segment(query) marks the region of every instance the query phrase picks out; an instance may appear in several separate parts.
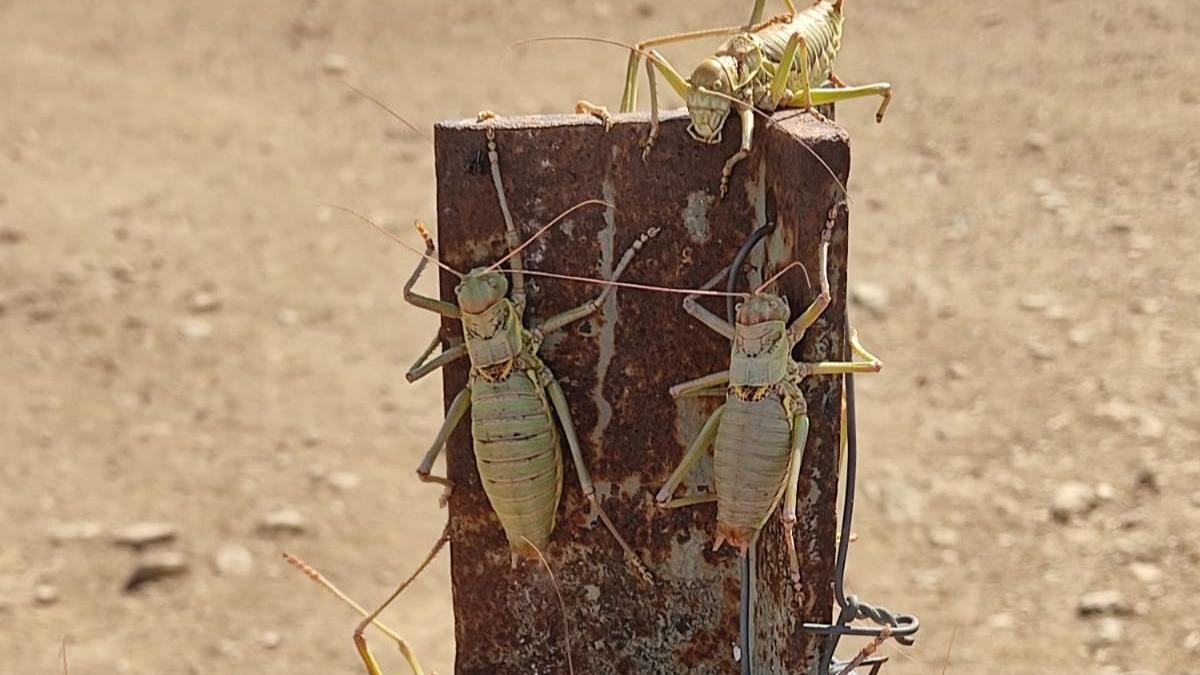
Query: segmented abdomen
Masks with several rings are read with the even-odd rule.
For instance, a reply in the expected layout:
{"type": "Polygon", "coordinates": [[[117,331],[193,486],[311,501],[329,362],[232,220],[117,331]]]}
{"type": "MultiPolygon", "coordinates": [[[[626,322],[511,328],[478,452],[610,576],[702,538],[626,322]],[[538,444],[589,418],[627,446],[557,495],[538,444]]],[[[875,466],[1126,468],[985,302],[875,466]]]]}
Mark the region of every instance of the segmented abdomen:
{"type": "Polygon", "coordinates": [[[493,383],[476,377],[471,386],[473,447],[483,488],[504,529],[512,550],[522,555],[533,556],[522,536],[544,551],[554,526],[555,514],[561,493],[563,467],[557,432],[543,389],[524,372],[517,371],[502,382],[493,383]]]}
{"type": "MultiPolygon", "coordinates": [[[[819,87],[829,80],[841,43],[844,17],[827,2],[822,2],[797,13],[790,21],[782,21],[766,27],[756,33],[763,44],[764,56],[770,61],[777,64],[781,61],[788,41],[795,32],[804,37],[809,50],[810,64],[810,86],[819,87]]],[[[798,58],[793,68],[794,74],[788,87],[798,93],[802,84],[799,78],[800,63],[798,58]]]]}
{"type": "Polygon", "coordinates": [[[727,397],[714,446],[714,479],[718,500],[718,534],[723,534],[735,545],[747,543],[766,521],[776,506],[784,486],[791,452],[791,425],[784,408],[776,396],[770,396],[758,401],[745,401],[731,395],[727,397]]]}

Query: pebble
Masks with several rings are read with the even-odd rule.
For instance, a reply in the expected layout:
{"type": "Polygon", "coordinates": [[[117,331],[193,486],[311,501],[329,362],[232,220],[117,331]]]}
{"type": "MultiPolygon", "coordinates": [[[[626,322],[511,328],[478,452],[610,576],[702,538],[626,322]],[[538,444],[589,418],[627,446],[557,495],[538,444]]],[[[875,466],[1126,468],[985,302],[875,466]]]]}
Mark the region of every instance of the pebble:
{"type": "Polygon", "coordinates": [[[1016,620],[1012,614],[1004,613],[995,614],[988,618],[987,625],[992,628],[1004,630],[1016,627],[1016,620]]]}
{"type": "Polygon", "coordinates": [[[1019,300],[1019,305],[1021,309],[1033,312],[1040,312],[1055,304],[1056,299],[1053,295],[1046,293],[1033,293],[1022,296],[1019,300]]]}
{"type": "Polygon", "coordinates": [[[1131,302],[1131,309],[1135,314],[1148,315],[1158,314],[1161,309],[1162,304],[1159,300],[1152,298],[1137,298],[1131,302]]]}
{"type": "Polygon", "coordinates": [[[1193,631],[1184,638],[1183,645],[1184,648],[1189,651],[1195,651],[1200,650],[1200,631],[1193,631]]]}
{"type": "Polygon", "coordinates": [[[192,294],[189,300],[189,307],[192,312],[199,313],[208,313],[216,311],[221,308],[221,301],[215,294],[205,291],[199,291],[192,294]]]}
{"type": "Polygon", "coordinates": [[[322,62],[322,66],[325,72],[330,75],[343,75],[349,72],[351,66],[349,57],[343,54],[335,53],[330,53],[325,56],[322,62]]]}
{"type": "Polygon", "coordinates": [[[1024,141],[1025,148],[1030,151],[1035,152],[1044,152],[1051,144],[1051,140],[1049,136],[1043,133],[1034,131],[1028,134],[1024,141]]]}
{"type": "Polygon", "coordinates": [[[1116,498],[1117,493],[1115,488],[1111,483],[1103,482],[1097,485],[1095,489],[1095,493],[1098,500],[1103,501],[1110,501],[1116,498]]]}
{"type": "Polygon", "coordinates": [[[941,548],[954,548],[960,541],[960,537],[957,531],[950,528],[942,527],[936,527],[929,531],[928,536],[930,543],[941,548]]]}
{"type": "Polygon", "coordinates": [[[1026,346],[1032,358],[1039,361],[1047,361],[1054,360],[1057,355],[1056,351],[1048,344],[1044,341],[1031,338],[1027,341],[1026,346]]]}
{"type": "Polygon", "coordinates": [[[282,509],[266,514],[261,520],[258,528],[261,533],[269,535],[293,535],[303,533],[306,529],[306,524],[303,518],[297,511],[290,509],[282,509]]]}
{"type": "Polygon", "coordinates": [[[1127,615],[1132,612],[1132,607],[1118,590],[1104,590],[1087,593],[1080,597],[1077,607],[1078,615],[1085,617],[1109,615],[1107,616],[1127,615]]]}
{"type": "Polygon", "coordinates": [[[1191,497],[1191,502],[1193,506],[1200,508],[1200,491],[1196,491],[1198,492],[1193,493],[1191,497]]]}
{"type": "Polygon", "coordinates": [[[1124,634],[1124,623],[1119,619],[1112,617],[1106,617],[1097,623],[1094,631],[1088,636],[1088,644],[1093,647],[1103,647],[1112,645],[1120,642],[1124,634]]]}
{"type": "Polygon", "coordinates": [[[174,524],[163,522],[139,522],[113,530],[110,536],[113,543],[134,548],[141,548],[174,540],[178,534],[178,527],[174,524]]]}
{"type": "Polygon", "coordinates": [[[36,604],[44,606],[55,604],[59,598],[59,591],[55,586],[48,584],[39,584],[33,587],[33,599],[36,604]]]}
{"type": "Polygon", "coordinates": [[[287,326],[295,325],[299,320],[299,313],[297,310],[290,308],[282,308],[277,314],[277,321],[281,324],[287,326]]]}
{"type": "Polygon", "coordinates": [[[1096,414],[1103,419],[1108,420],[1121,429],[1126,429],[1132,426],[1134,432],[1141,437],[1151,439],[1160,439],[1165,435],[1166,425],[1161,419],[1148,411],[1137,407],[1119,398],[1113,398],[1097,407],[1096,414]]]}
{"type": "Polygon", "coordinates": [[[877,317],[882,317],[886,312],[890,299],[890,295],[886,287],[873,283],[859,281],[850,288],[850,299],[852,303],[866,310],[877,317]]]}
{"type": "Polygon", "coordinates": [[[1137,580],[1148,585],[1154,585],[1160,583],[1163,578],[1163,572],[1161,568],[1151,563],[1135,562],[1129,565],[1130,571],[1137,580]]]}
{"type": "Polygon", "coordinates": [[[25,235],[22,231],[9,227],[0,227],[0,245],[14,245],[20,243],[25,240],[25,235]]]}
{"type": "Polygon", "coordinates": [[[951,379],[958,380],[962,380],[968,378],[970,374],[970,369],[965,363],[954,361],[949,364],[947,368],[947,374],[951,379]]]}
{"type": "Polygon", "coordinates": [[[183,553],[176,551],[158,551],[143,555],[138,560],[125,586],[126,591],[133,591],[145,584],[163,579],[181,575],[188,571],[188,565],[186,557],[183,553]]]}
{"type": "Polygon", "coordinates": [[[1051,514],[1056,521],[1066,523],[1078,516],[1086,515],[1095,507],[1097,499],[1095,491],[1092,487],[1086,484],[1074,481],[1070,481],[1063,484],[1056,490],[1051,510],[1051,514]]]}
{"type": "Polygon", "coordinates": [[[1068,339],[1072,345],[1077,347],[1086,345],[1092,341],[1093,336],[1093,332],[1091,328],[1085,325],[1077,325],[1070,328],[1068,334],[1068,339]]]}
{"type": "Polygon", "coordinates": [[[212,323],[206,319],[196,318],[193,317],[180,320],[177,325],[178,330],[181,336],[190,339],[202,339],[210,337],[213,332],[212,323]]]}
{"type": "Polygon", "coordinates": [[[213,561],[215,571],[221,576],[230,577],[242,577],[249,576],[253,570],[253,554],[245,547],[236,543],[227,543],[220,546],[215,553],[213,561]]]}
{"type": "Polygon", "coordinates": [[[259,635],[259,643],[264,649],[273,650],[279,647],[282,641],[281,635],[275,631],[266,631],[259,635]]]}
{"type": "Polygon", "coordinates": [[[1163,485],[1159,474],[1150,467],[1144,466],[1138,469],[1135,476],[1135,486],[1139,489],[1158,494],[1161,490],[1163,485]]]}
{"type": "Polygon", "coordinates": [[[326,482],[337,491],[351,491],[357,489],[361,484],[361,480],[358,475],[350,472],[332,472],[326,478],[326,482]]]}
{"type": "Polygon", "coordinates": [[[103,532],[103,527],[100,523],[89,521],[74,521],[72,522],[53,522],[46,526],[45,531],[47,537],[54,543],[58,543],[93,540],[100,537],[103,532]]]}

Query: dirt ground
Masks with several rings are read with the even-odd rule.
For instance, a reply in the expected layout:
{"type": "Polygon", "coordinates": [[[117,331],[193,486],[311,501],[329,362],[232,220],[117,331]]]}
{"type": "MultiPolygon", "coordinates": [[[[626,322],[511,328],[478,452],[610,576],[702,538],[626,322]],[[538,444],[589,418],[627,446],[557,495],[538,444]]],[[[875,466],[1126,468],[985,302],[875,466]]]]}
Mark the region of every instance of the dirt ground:
{"type": "MultiPolygon", "coordinates": [[[[0,581],[0,673],[56,673],[65,637],[73,673],[360,673],[349,638],[354,616],[279,561],[281,549],[303,554],[363,603],[375,602],[420,559],[442,526],[436,488],[416,483],[411,470],[440,422],[440,382],[405,385],[401,373],[427,340],[433,321],[403,304],[398,288],[412,257],[318,204],[345,203],[400,226],[417,216],[436,221],[430,147],[336,84],[340,69],[425,127],[488,107],[505,113],[565,111],[580,96],[617,104],[625,55],[595,45],[543,45],[498,59],[513,40],[578,32],[626,40],[746,20],[752,2],[717,1],[321,2],[125,3],[0,0],[0,581]],[[186,572],[123,592],[139,554],[111,540],[113,529],[147,521],[173,525],[176,539],[147,550],[183,553],[186,572]]],[[[1194,2],[1176,0],[955,2],[848,0],[848,35],[838,72],[849,81],[891,80],[897,97],[884,125],[873,124],[873,103],[842,105],[838,116],[854,137],[852,228],[857,327],[886,364],[883,375],[859,379],[863,468],[849,583],[854,593],[923,619],[918,647],[894,655],[886,673],[938,674],[953,639],[950,673],[1200,673],[1200,631],[1194,608],[1200,586],[1200,342],[1200,238],[1194,226],[1200,180],[1200,14],[1194,2]],[[1087,599],[1100,616],[1080,617],[1081,597],[1099,590],[1120,595],[1087,599]]],[[[434,668],[449,673],[453,655],[447,560],[443,555],[387,618],[434,668]]],[[[710,44],[667,50],[681,64],[694,63],[710,44]]],[[[400,658],[378,641],[392,673],[405,672],[400,658]]]]}

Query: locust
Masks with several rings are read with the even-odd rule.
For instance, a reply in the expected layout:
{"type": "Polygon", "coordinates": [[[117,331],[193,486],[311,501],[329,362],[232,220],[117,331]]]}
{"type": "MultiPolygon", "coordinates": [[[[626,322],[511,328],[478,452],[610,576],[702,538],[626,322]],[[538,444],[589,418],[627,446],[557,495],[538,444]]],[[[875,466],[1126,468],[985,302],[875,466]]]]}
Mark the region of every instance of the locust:
{"type": "MultiPolygon", "coordinates": [[[[711,145],[721,143],[723,127],[734,108],[741,118],[741,146],[726,162],[721,175],[720,196],[726,196],[735,166],[749,155],[753,145],[754,114],[798,107],[815,114],[814,106],[866,96],[883,97],[875,119],[881,123],[891,99],[891,84],[884,82],[850,87],[834,73],[834,64],[842,43],[845,0],[817,0],[813,5],[798,11],[793,0],[783,0],[788,12],[763,20],[767,0],[757,0],[748,25],[693,31],[648,39],[631,48],[620,112],[631,112],[637,107],[639,63],[645,57],[651,100],[651,128],[643,146],[643,158],[647,158],[660,132],[656,69],[686,103],[690,119],[688,134],[699,142],[711,145]],[[687,79],[654,47],[723,35],[731,35],[710,57],[704,58],[687,79]]],[[[576,112],[594,114],[611,127],[611,118],[606,108],[586,101],[577,102],[576,112]]]]}
{"type": "MultiPolygon", "coordinates": [[[[717,523],[713,550],[719,550],[726,541],[745,555],[754,538],[783,501],[782,521],[792,585],[800,597],[800,573],[794,538],[798,481],[809,429],[808,407],[799,387],[804,377],[878,372],[883,364],[863,347],[855,331],[850,334],[852,361],[796,362],[791,352],[832,301],[828,277],[828,254],[837,205],[830,212],[821,239],[819,254],[819,293],[803,313],[790,323],[789,304],[781,295],[765,291],[774,280],[769,280],[737,306],[734,325],[700,305],[695,294],[685,297],[683,309],[707,327],[731,341],[730,368],[671,387],[671,397],[724,395],[724,403],[710,415],[680,462],[656,496],[657,506],[669,509],[717,501],[717,523]],[[714,493],[674,497],[677,487],[711,445],[714,452],[714,493]]],[[[710,287],[735,271],[727,268],[705,286],[710,287]]]]}
{"type": "MultiPolygon", "coordinates": [[[[404,299],[414,306],[461,322],[464,340],[432,356],[440,339],[436,338],[407,372],[407,379],[412,382],[443,366],[466,356],[470,360],[469,383],[452,399],[444,422],[416,470],[420,480],[444,485],[443,502],[453,485],[446,477],[432,475],[432,467],[454,429],[470,414],[474,454],[484,491],[506,534],[514,568],[519,558],[536,559],[536,550],[548,547],[563,486],[562,439],[567,442],[583,494],[622,549],[638,576],[649,581],[650,575],[603,509],[586,466],[564,390],[538,352],[546,336],[599,311],[615,286],[608,284],[592,300],[527,326],[525,320],[527,297],[521,250],[533,240],[521,244],[505,195],[494,131],[490,126],[485,131],[491,172],[506,230],[509,254],[491,266],[476,268],[465,274],[450,269],[460,280],[455,289],[456,304],[420,295],[412,289],[436,251],[432,240],[423,228],[419,228],[426,244],[425,253],[404,287],[404,299]],[[507,273],[499,267],[506,261],[512,266],[507,273]]],[[[635,240],[615,266],[611,278],[614,282],[628,268],[637,252],[659,231],[653,228],[635,240]]],[[[541,229],[539,234],[577,208],[589,205],[611,206],[599,200],[589,200],[572,208],[541,229]]]]}

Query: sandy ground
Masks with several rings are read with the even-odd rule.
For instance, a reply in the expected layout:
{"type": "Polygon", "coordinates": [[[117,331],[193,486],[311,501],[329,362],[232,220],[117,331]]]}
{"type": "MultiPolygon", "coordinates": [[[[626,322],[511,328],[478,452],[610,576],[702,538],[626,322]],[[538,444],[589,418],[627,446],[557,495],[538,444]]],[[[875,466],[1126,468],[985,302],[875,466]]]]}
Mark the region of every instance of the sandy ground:
{"type": "MultiPolygon", "coordinates": [[[[496,63],[509,42],[538,35],[581,33],[625,39],[743,21],[751,3],[722,1],[304,2],[135,3],[0,0],[0,640],[0,673],[57,673],[60,642],[68,640],[72,674],[285,672],[300,675],[360,672],[349,639],[353,616],[280,562],[281,549],[304,554],[363,602],[374,602],[419,560],[442,526],[434,488],[417,484],[410,472],[440,421],[438,381],[408,387],[399,375],[430,334],[430,318],[403,305],[398,288],[412,258],[318,204],[349,204],[392,224],[435,217],[430,148],[336,84],[328,69],[336,65],[422,125],[489,107],[506,113],[564,111],[580,96],[617,103],[624,58],[616,49],[578,44],[531,47],[496,63]],[[182,552],[188,572],[122,592],[139,554],[110,540],[111,529],[149,520],[173,524],[177,538],[149,550],[182,552]],[[283,508],[300,515],[303,533],[263,532],[260,521],[283,508]]],[[[1200,634],[1193,610],[1200,584],[1200,365],[1200,273],[1194,217],[1200,173],[1200,12],[1191,0],[950,2],[849,0],[849,33],[838,71],[850,81],[892,80],[898,97],[885,124],[873,124],[871,103],[844,105],[838,115],[854,136],[853,225],[858,327],[886,363],[884,375],[860,379],[864,465],[850,583],[865,598],[922,616],[919,646],[893,658],[888,673],[940,673],[953,635],[952,673],[1200,673],[1200,634]],[[1110,590],[1121,594],[1098,618],[1077,615],[1081,595],[1110,590]],[[1050,515],[1057,496],[1071,512],[1062,523],[1050,515]]],[[[388,617],[432,667],[449,672],[454,654],[445,556],[388,617]]],[[[710,44],[669,50],[680,64],[694,63],[710,44]]],[[[405,672],[393,650],[380,648],[393,673],[405,672]]]]}

